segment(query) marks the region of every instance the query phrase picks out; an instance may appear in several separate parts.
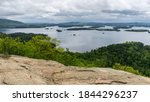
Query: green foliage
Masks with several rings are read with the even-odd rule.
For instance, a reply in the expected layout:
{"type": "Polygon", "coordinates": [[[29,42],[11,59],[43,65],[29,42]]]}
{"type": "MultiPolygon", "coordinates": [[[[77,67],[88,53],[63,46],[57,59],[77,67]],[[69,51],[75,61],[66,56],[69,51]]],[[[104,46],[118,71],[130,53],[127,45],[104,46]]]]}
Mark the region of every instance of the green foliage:
{"type": "MultiPolygon", "coordinates": [[[[18,37],[22,42],[24,41],[28,41],[32,39],[33,37],[38,36],[46,36],[48,35],[40,34],[28,33],[29,34],[23,33],[13,33],[6,36],[8,36],[14,38],[14,39],[18,37]]],[[[5,35],[3,34],[2,34],[0,35],[5,35]]]]}
{"type": "Polygon", "coordinates": [[[4,55],[11,54],[26,56],[34,58],[49,59],[54,59],[55,55],[55,53],[63,52],[63,49],[59,47],[58,48],[59,43],[60,42],[55,39],[53,39],[47,36],[39,35],[35,35],[37,36],[33,35],[33,37],[31,39],[26,41],[26,36],[27,36],[26,34],[25,39],[24,41],[23,36],[21,40],[19,39],[21,38],[15,37],[17,38],[7,37],[9,36],[1,37],[0,40],[0,52],[4,54],[4,55]]]}
{"type": "Polygon", "coordinates": [[[133,67],[125,66],[120,65],[122,64],[117,63],[113,66],[113,69],[126,71],[132,73],[139,75],[143,75],[137,70],[136,71],[133,67]]]}
{"type": "Polygon", "coordinates": [[[149,76],[150,76],[150,46],[144,46],[144,44],[139,42],[125,42],[127,43],[119,44],[115,44],[93,50],[91,52],[87,52],[82,54],[80,54],[80,57],[86,60],[92,61],[90,62],[92,63],[96,63],[95,66],[107,67],[111,67],[116,63],[120,63],[121,65],[125,65],[130,66],[137,70],[144,75],[149,76]]]}

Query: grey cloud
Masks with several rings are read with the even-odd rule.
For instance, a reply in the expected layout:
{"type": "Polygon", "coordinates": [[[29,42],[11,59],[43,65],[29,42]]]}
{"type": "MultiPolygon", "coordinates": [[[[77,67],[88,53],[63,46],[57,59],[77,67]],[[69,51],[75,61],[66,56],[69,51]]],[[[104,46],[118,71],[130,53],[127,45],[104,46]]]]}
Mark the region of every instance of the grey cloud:
{"type": "Polygon", "coordinates": [[[118,14],[123,15],[128,15],[135,16],[144,14],[144,12],[133,10],[102,10],[103,13],[118,14]]]}
{"type": "Polygon", "coordinates": [[[82,11],[78,12],[72,11],[73,12],[67,11],[61,11],[57,13],[53,16],[73,16],[77,17],[86,16],[94,15],[97,14],[93,11],[94,12],[90,11],[82,11]]]}
{"type": "Polygon", "coordinates": [[[19,15],[23,15],[23,13],[16,12],[6,11],[2,11],[4,12],[0,12],[0,16],[14,16],[19,15]]]}
{"type": "Polygon", "coordinates": [[[52,21],[71,21],[75,20],[84,21],[82,20],[91,21],[101,21],[105,20],[108,21],[110,20],[115,21],[115,20],[119,21],[128,19],[135,20],[139,19],[143,19],[143,16],[149,19],[150,17],[150,13],[146,13],[146,12],[150,12],[150,4],[147,2],[150,0],[118,0],[117,2],[114,0],[0,0],[0,18],[4,18],[4,17],[17,20],[30,21],[43,21],[47,22],[47,20],[52,21]],[[127,15],[126,19],[124,16],[126,16],[127,15]]]}

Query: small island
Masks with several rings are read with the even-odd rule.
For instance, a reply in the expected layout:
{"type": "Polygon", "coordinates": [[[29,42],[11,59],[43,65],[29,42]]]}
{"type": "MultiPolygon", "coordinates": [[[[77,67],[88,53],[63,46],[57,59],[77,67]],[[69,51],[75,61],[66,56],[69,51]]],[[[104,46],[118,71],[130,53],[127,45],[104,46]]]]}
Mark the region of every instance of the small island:
{"type": "Polygon", "coordinates": [[[56,31],[58,32],[62,32],[62,30],[57,29],[56,31]]]}
{"type": "Polygon", "coordinates": [[[130,30],[126,30],[124,31],[133,32],[146,32],[150,33],[150,31],[145,29],[128,29],[130,30]]]}
{"type": "Polygon", "coordinates": [[[72,31],[85,30],[91,30],[104,31],[117,31],[117,32],[121,30],[115,28],[111,29],[108,29],[96,28],[91,27],[87,28],[82,27],[80,28],[69,28],[66,30],[72,31]]]}

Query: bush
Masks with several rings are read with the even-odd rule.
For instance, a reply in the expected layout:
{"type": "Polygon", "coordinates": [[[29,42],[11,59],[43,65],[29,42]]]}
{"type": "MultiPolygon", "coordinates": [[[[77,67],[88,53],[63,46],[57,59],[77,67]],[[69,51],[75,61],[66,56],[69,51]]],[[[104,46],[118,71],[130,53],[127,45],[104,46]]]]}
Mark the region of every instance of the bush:
{"type": "Polygon", "coordinates": [[[137,75],[143,75],[137,70],[136,70],[132,67],[128,66],[124,66],[118,63],[115,63],[113,67],[113,69],[126,71],[132,73],[136,74],[137,75]]]}

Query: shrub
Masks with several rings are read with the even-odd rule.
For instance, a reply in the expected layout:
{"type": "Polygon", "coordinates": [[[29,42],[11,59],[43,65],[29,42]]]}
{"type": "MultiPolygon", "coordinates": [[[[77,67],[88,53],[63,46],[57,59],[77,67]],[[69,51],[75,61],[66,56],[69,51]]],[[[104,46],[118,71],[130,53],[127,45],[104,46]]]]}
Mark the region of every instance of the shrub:
{"type": "Polygon", "coordinates": [[[132,73],[136,74],[137,75],[143,75],[137,70],[136,70],[132,67],[128,66],[124,66],[118,63],[115,63],[113,67],[113,69],[126,71],[132,73]]]}

